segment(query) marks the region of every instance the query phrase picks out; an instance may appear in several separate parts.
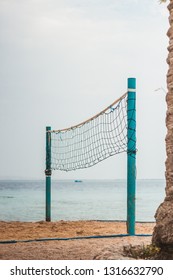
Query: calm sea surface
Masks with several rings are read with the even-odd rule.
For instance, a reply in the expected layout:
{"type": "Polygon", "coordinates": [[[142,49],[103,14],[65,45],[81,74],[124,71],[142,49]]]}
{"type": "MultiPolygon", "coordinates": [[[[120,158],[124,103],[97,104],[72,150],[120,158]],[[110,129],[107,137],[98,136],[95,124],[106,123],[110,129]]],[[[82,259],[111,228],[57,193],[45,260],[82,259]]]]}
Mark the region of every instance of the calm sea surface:
{"type": "MultiPolygon", "coordinates": [[[[127,198],[126,191],[126,184],[125,180],[104,180],[100,181],[94,180],[86,180],[77,183],[73,181],[52,181],[52,221],[63,220],[126,220],[126,202],[127,198]]],[[[45,181],[0,181],[0,220],[9,221],[39,221],[45,219],[45,181]]],[[[165,190],[165,180],[137,180],[136,207],[136,221],[154,221],[154,215],[157,208],[164,198],[165,190]]]]}

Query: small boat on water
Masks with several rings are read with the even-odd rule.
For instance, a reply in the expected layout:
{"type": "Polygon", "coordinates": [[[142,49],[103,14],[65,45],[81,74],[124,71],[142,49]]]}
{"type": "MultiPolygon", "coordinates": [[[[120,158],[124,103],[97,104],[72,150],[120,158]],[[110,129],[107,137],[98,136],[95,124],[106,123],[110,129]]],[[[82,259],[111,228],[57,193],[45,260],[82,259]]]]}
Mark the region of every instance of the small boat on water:
{"type": "Polygon", "coordinates": [[[82,180],[76,180],[73,182],[78,183],[82,182],[82,180]]]}

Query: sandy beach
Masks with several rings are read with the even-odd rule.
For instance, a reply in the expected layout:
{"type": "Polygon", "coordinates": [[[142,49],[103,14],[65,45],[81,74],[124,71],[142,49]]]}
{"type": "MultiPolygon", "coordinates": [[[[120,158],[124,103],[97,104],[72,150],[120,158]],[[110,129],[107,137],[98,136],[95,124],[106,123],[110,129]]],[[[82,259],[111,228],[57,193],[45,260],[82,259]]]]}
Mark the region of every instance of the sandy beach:
{"type": "MultiPolygon", "coordinates": [[[[88,221],[69,221],[47,222],[42,221],[38,222],[8,222],[0,221],[0,259],[9,260],[19,259],[20,260],[34,259],[41,260],[83,260],[104,259],[102,260],[111,259],[131,259],[123,254],[123,247],[127,245],[145,245],[151,243],[151,236],[143,236],[104,238],[85,239],[44,241],[31,241],[32,240],[47,238],[67,238],[93,236],[104,236],[120,234],[126,234],[126,222],[110,222],[88,221]],[[13,240],[21,242],[3,244],[2,241],[15,241],[13,240]],[[31,242],[23,242],[25,241],[29,241],[31,242]]],[[[155,223],[136,223],[136,234],[152,234],[155,223]]]]}

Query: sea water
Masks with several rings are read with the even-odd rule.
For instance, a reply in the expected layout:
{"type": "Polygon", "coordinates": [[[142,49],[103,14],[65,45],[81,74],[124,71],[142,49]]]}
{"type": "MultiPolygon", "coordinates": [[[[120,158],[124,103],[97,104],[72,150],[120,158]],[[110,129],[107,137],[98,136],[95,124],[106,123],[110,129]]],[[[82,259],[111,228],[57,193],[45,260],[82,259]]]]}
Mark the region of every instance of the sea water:
{"type": "MultiPolygon", "coordinates": [[[[65,180],[63,181],[52,181],[51,205],[52,203],[51,211],[52,221],[65,220],[126,220],[127,212],[127,185],[125,180],[84,180],[81,182],[76,182],[72,180],[65,180]]],[[[45,220],[45,181],[11,181],[0,181],[0,220],[7,221],[36,221],[45,220]]],[[[136,221],[155,221],[154,216],[157,208],[164,199],[165,193],[165,180],[137,180],[136,193],[136,221]]]]}

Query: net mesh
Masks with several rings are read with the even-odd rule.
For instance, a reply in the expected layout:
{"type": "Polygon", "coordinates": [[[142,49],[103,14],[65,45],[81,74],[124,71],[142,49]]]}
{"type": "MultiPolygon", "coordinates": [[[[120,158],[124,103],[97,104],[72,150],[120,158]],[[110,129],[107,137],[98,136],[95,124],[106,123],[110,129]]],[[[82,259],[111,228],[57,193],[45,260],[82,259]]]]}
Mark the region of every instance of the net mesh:
{"type": "Polygon", "coordinates": [[[92,118],[80,124],[67,129],[50,131],[51,135],[51,170],[62,170],[67,171],[91,167],[92,166],[105,159],[118,153],[127,152],[127,94],[125,94],[117,101],[112,104],[104,110],[92,118]]]}

